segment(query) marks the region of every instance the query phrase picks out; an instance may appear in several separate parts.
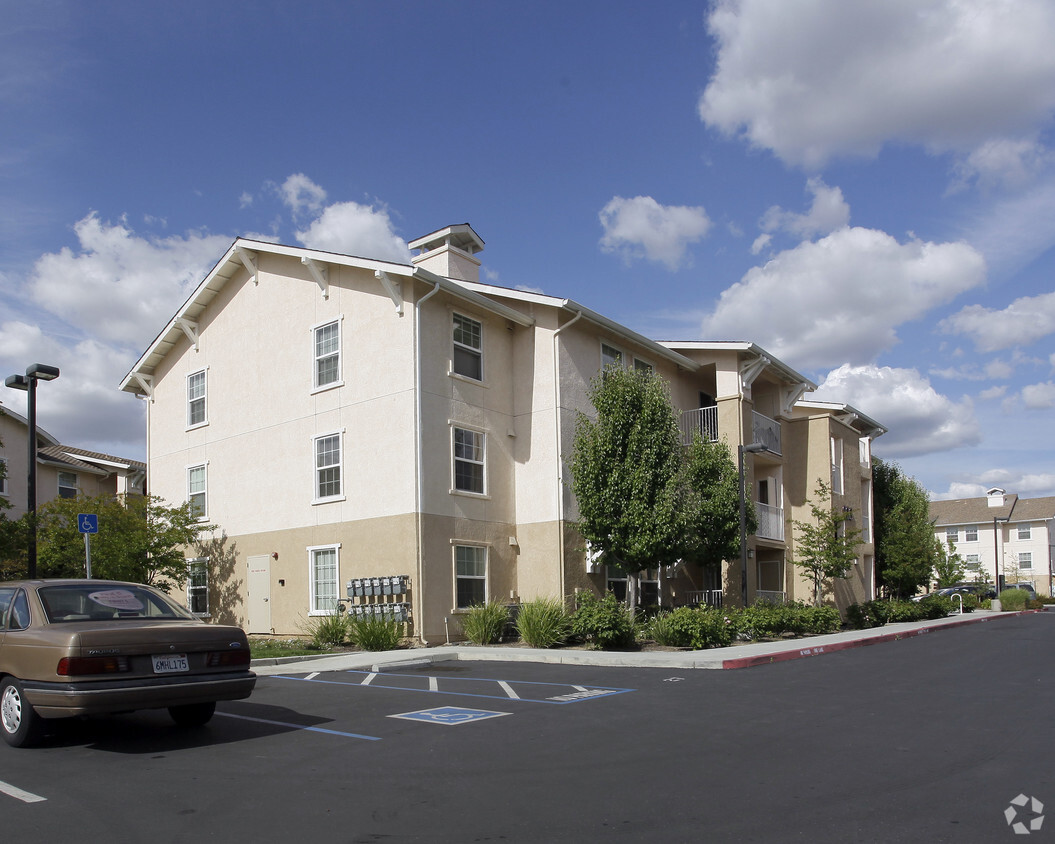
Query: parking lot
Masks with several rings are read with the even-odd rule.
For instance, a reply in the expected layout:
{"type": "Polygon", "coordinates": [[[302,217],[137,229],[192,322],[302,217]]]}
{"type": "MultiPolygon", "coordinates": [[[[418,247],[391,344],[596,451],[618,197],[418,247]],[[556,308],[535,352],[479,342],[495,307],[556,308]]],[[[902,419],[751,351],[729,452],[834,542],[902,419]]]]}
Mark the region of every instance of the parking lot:
{"type": "Polygon", "coordinates": [[[1020,793],[1055,807],[1055,782],[1047,756],[1054,745],[1050,711],[1055,694],[1045,660],[1055,644],[1055,614],[1037,614],[813,658],[736,671],[687,671],[514,663],[450,662],[388,669],[314,672],[308,666],[261,678],[250,700],[221,704],[211,724],[199,730],[176,730],[165,713],[144,712],[58,725],[43,747],[27,751],[0,747],[0,819],[11,841],[63,837],[117,841],[197,841],[204,837],[271,840],[322,835],[341,841],[595,841],[988,841],[1016,838],[1004,813],[1020,793]]]}

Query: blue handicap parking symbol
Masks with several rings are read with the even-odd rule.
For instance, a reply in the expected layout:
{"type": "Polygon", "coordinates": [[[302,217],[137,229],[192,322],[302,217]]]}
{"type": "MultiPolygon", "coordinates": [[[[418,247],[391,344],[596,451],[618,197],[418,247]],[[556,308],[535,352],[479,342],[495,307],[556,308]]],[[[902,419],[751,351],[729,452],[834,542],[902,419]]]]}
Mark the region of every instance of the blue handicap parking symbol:
{"type": "Polygon", "coordinates": [[[430,709],[388,716],[388,717],[420,721],[437,724],[452,725],[467,723],[511,714],[511,713],[447,706],[430,709]]]}

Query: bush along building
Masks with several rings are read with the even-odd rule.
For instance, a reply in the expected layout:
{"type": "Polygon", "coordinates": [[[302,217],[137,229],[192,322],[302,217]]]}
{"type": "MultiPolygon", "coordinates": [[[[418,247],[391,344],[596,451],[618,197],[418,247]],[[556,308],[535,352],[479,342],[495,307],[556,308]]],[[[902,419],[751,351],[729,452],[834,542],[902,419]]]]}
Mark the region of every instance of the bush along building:
{"type": "MultiPolygon", "coordinates": [[[[515,603],[541,596],[569,599],[578,590],[620,589],[625,576],[588,556],[574,525],[576,510],[567,466],[578,412],[590,412],[589,383],[606,364],[651,370],[667,381],[687,443],[694,433],[727,443],[735,461],[739,445],[765,442],[767,451],[744,454],[746,488],[758,515],[758,532],[747,540],[747,599],[807,599],[811,589],[793,567],[794,520],[802,518],[819,477],[832,484],[832,505],[853,513],[858,529],[871,523],[870,443],[884,428],[847,405],[808,401],[813,383],[751,342],[655,342],[572,300],[479,283],[482,241],[468,224],[447,227],[408,244],[415,254],[407,264],[239,239],[227,251],[121,382],[148,405],[148,462],[152,491],[171,502],[193,501],[204,521],[222,527],[237,562],[220,570],[199,559],[197,584],[253,633],[295,633],[311,615],[328,613],[349,594],[354,611],[406,616],[412,634],[423,641],[444,641],[466,607],[487,600],[515,603]]],[[[741,602],[741,560],[711,572],[687,564],[647,574],[642,593],[663,604],[741,602]]],[[[874,597],[873,548],[864,532],[857,569],[828,596],[840,606],[874,597]]]]}

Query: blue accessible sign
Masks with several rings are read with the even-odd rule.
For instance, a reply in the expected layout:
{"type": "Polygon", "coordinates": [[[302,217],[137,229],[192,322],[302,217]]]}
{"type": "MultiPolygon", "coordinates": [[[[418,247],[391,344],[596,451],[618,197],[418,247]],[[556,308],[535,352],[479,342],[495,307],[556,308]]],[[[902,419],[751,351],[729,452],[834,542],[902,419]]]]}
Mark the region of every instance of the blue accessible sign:
{"type": "Polygon", "coordinates": [[[95,514],[78,514],[77,518],[79,531],[83,534],[93,534],[98,533],[98,516],[95,514]]]}

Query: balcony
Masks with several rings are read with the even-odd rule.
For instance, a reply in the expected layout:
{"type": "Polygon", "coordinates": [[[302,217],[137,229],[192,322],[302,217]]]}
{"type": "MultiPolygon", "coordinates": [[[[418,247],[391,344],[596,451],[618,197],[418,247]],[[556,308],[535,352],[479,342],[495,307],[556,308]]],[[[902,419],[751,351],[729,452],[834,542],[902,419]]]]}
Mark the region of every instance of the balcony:
{"type": "Polygon", "coordinates": [[[756,412],[752,412],[752,442],[763,443],[767,446],[769,451],[775,454],[782,454],[781,447],[781,426],[780,422],[756,412]]]}
{"type": "Polygon", "coordinates": [[[758,528],[755,535],[761,538],[779,541],[784,541],[784,518],[783,509],[775,506],[754,502],[758,524],[758,528]]]}
{"type": "Polygon", "coordinates": [[[680,414],[679,423],[682,445],[691,445],[695,435],[699,435],[704,441],[718,442],[718,409],[715,405],[684,412],[680,414]]]}
{"type": "Polygon", "coordinates": [[[719,589],[714,590],[697,590],[689,591],[685,593],[688,605],[693,606],[706,606],[714,608],[721,608],[723,605],[723,591],[719,589]]]}

